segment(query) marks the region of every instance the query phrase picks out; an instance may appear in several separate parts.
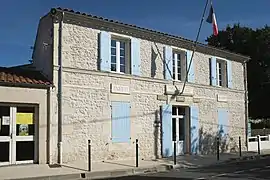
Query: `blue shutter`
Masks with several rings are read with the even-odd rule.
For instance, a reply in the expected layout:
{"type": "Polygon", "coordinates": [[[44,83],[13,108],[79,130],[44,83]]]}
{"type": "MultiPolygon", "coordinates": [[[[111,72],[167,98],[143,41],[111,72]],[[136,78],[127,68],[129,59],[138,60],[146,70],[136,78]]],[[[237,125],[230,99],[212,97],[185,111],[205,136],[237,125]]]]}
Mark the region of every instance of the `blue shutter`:
{"type": "Polygon", "coordinates": [[[167,157],[172,156],[173,152],[172,141],[172,106],[168,104],[162,106],[162,153],[163,157],[167,157]]]}
{"type": "Polygon", "coordinates": [[[128,102],[112,102],[111,107],[112,105],[112,115],[111,113],[112,119],[112,123],[111,128],[112,126],[111,132],[112,138],[112,142],[129,142],[130,138],[130,103],[128,102]]]}
{"type": "Polygon", "coordinates": [[[227,74],[228,88],[232,88],[232,62],[228,60],[227,61],[227,74]]]}
{"type": "Polygon", "coordinates": [[[188,75],[188,82],[190,82],[194,83],[195,79],[194,64],[194,60],[191,61],[192,53],[192,51],[188,51],[186,52],[187,64],[187,69],[188,69],[190,62],[191,64],[188,75]]]}
{"type": "Polygon", "coordinates": [[[228,111],[226,109],[220,108],[218,110],[218,133],[220,136],[224,136],[228,134],[228,111]]]}
{"type": "Polygon", "coordinates": [[[210,64],[210,82],[212,86],[216,86],[217,84],[217,76],[216,61],[216,57],[212,57],[210,61],[211,61],[210,64]]]}
{"type": "Polygon", "coordinates": [[[131,65],[132,74],[135,75],[140,76],[141,74],[140,65],[141,67],[140,51],[140,40],[136,38],[132,38],[131,41],[131,61],[132,67],[131,65]]]}
{"type": "Polygon", "coordinates": [[[164,65],[165,75],[165,79],[170,80],[172,79],[173,71],[173,57],[172,48],[169,46],[165,46],[164,49],[164,56],[165,60],[164,63],[165,61],[164,65]]]}
{"type": "Polygon", "coordinates": [[[190,136],[191,143],[190,141],[191,147],[191,153],[195,154],[199,153],[199,122],[199,110],[197,106],[191,106],[190,109],[190,136]]]}
{"type": "Polygon", "coordinates": [[[101,31],[100,35],[99,50],[100,66],[100,70],[103,71],[111,71],[111,36],[108,32],[102,31],[101,31]]]}

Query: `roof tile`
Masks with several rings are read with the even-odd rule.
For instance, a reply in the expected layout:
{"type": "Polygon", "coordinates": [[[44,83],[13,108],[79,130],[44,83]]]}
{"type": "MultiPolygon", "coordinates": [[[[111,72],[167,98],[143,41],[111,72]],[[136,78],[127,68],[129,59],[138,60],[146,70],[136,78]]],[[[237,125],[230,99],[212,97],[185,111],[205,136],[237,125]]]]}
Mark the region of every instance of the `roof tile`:
{"type": "Polygon", "coordinates": [[[52,85],[52,84],[45,76],[41,74],[41,72],[35,70],[25,69],[18,67],[9,67],[11,68],[4,67],[0,67],[0,83],[8,83],[16,85],[16,84],[35,85],[52,85]]]}

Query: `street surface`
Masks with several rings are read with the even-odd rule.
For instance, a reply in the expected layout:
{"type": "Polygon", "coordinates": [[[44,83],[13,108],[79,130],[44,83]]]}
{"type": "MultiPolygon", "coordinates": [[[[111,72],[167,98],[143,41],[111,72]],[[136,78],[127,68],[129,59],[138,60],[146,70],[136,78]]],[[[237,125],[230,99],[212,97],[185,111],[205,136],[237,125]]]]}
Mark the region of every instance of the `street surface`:
{"type": "Polygon", "coordinates": [[[270,157],[258,160],[252,160],[232,163],[219,165],[214,165],[206,167],[193,169],[177,169],[170,172],[152,174],[137,176],[114,178],[108,180],[134,180],[138,179],[143,180],[177,180],[175,179],[184,180],[195,180],[193,179],[201,180],[205,179],[222,180],[246,180],[250,179],[255,180],[263,180],[270,179],[270,157]]]}

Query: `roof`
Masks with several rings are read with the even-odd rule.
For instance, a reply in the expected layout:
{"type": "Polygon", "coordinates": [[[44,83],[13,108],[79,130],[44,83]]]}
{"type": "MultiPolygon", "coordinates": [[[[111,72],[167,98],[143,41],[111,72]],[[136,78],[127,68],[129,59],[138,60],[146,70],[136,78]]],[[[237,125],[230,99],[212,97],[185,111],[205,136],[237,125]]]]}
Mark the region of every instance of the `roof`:
{"type": "Polygon", "coordinates": [[[0,85],[5,86],[23,86],[30,87],[28,86],[37,87],[47,87],[52,85],[52,83],[43,75],[39,71],[30,69],[21,68],[20,66],[15,66],[17,67],[0,67],[0,85]]]}
{"type": "MultiPolygon", "coordinates": [[[[189,44],[193,47],[195,41],[187,39],[183,37],[170,34],[154,30],[137,26],[135,25],[129,24],[114,20],[105,18],[103,17],[97,16],[90,14],[85,13],[73,10],[73,9],[57,7],[58,8],[53,8],[52,7],[51,12],[55,11],[65,12],[73,15],[86,17],[104,22],[111,23],[115,24],[120,25],[131,28],[135,28],[135,29],[144,31],[145,32],[155,33],[156,35],[160,35],[166,37],[171,38],[174,40],[181,40],[189,44]]],[[[250,57],[242,55],[242,54],[231,52],[227,50],[224,50],[219,48],[198,42],[197,41],[197,46],[199,46],[203,48],[207,48],[210,50],[206,52],[212,52],[212,50],[216,50],[222,53],[226,53],[230,55],[234,55],[242,59],[244,59],[244,61],[248,61],[250,58],[250,57]]]]}

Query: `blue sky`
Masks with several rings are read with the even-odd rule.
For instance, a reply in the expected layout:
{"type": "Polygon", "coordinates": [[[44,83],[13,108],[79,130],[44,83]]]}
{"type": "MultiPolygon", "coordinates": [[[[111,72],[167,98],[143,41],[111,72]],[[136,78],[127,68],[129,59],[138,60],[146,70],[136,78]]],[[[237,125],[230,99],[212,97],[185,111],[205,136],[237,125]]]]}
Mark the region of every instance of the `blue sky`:
{"type": "MultiPolygon", "coordinates": [[[[70,8],[75,10],[109,18],[127,23],[134,24],[144,27],[165,32],[194,40],[197,33],[202,12],[206,0],[117,0],[40,0],[9,0],[7,1],[1,1],[0,22],[1,22],[0,35],[0,66],[10,66],[28,63],[31,58],[32,52],[30,48],[34,43],[39,19],[48,12],[53,7],[61,7],[70,8]]],[[[239,22],[244,25],[255,28],[264,26],[266,24],[270,24],[270,13],[269,9],[270,5],[270,0],[260,0],[256,3],[250,0],[213,0],[213,2],[219,29],[224,29],[226,25],[239,22]]],[[[204,22],[199,40],[202,42],[212,33],[211,25],[204,22]]],[[[208,15],[208,9],[206,15],[208,15]]]]}

